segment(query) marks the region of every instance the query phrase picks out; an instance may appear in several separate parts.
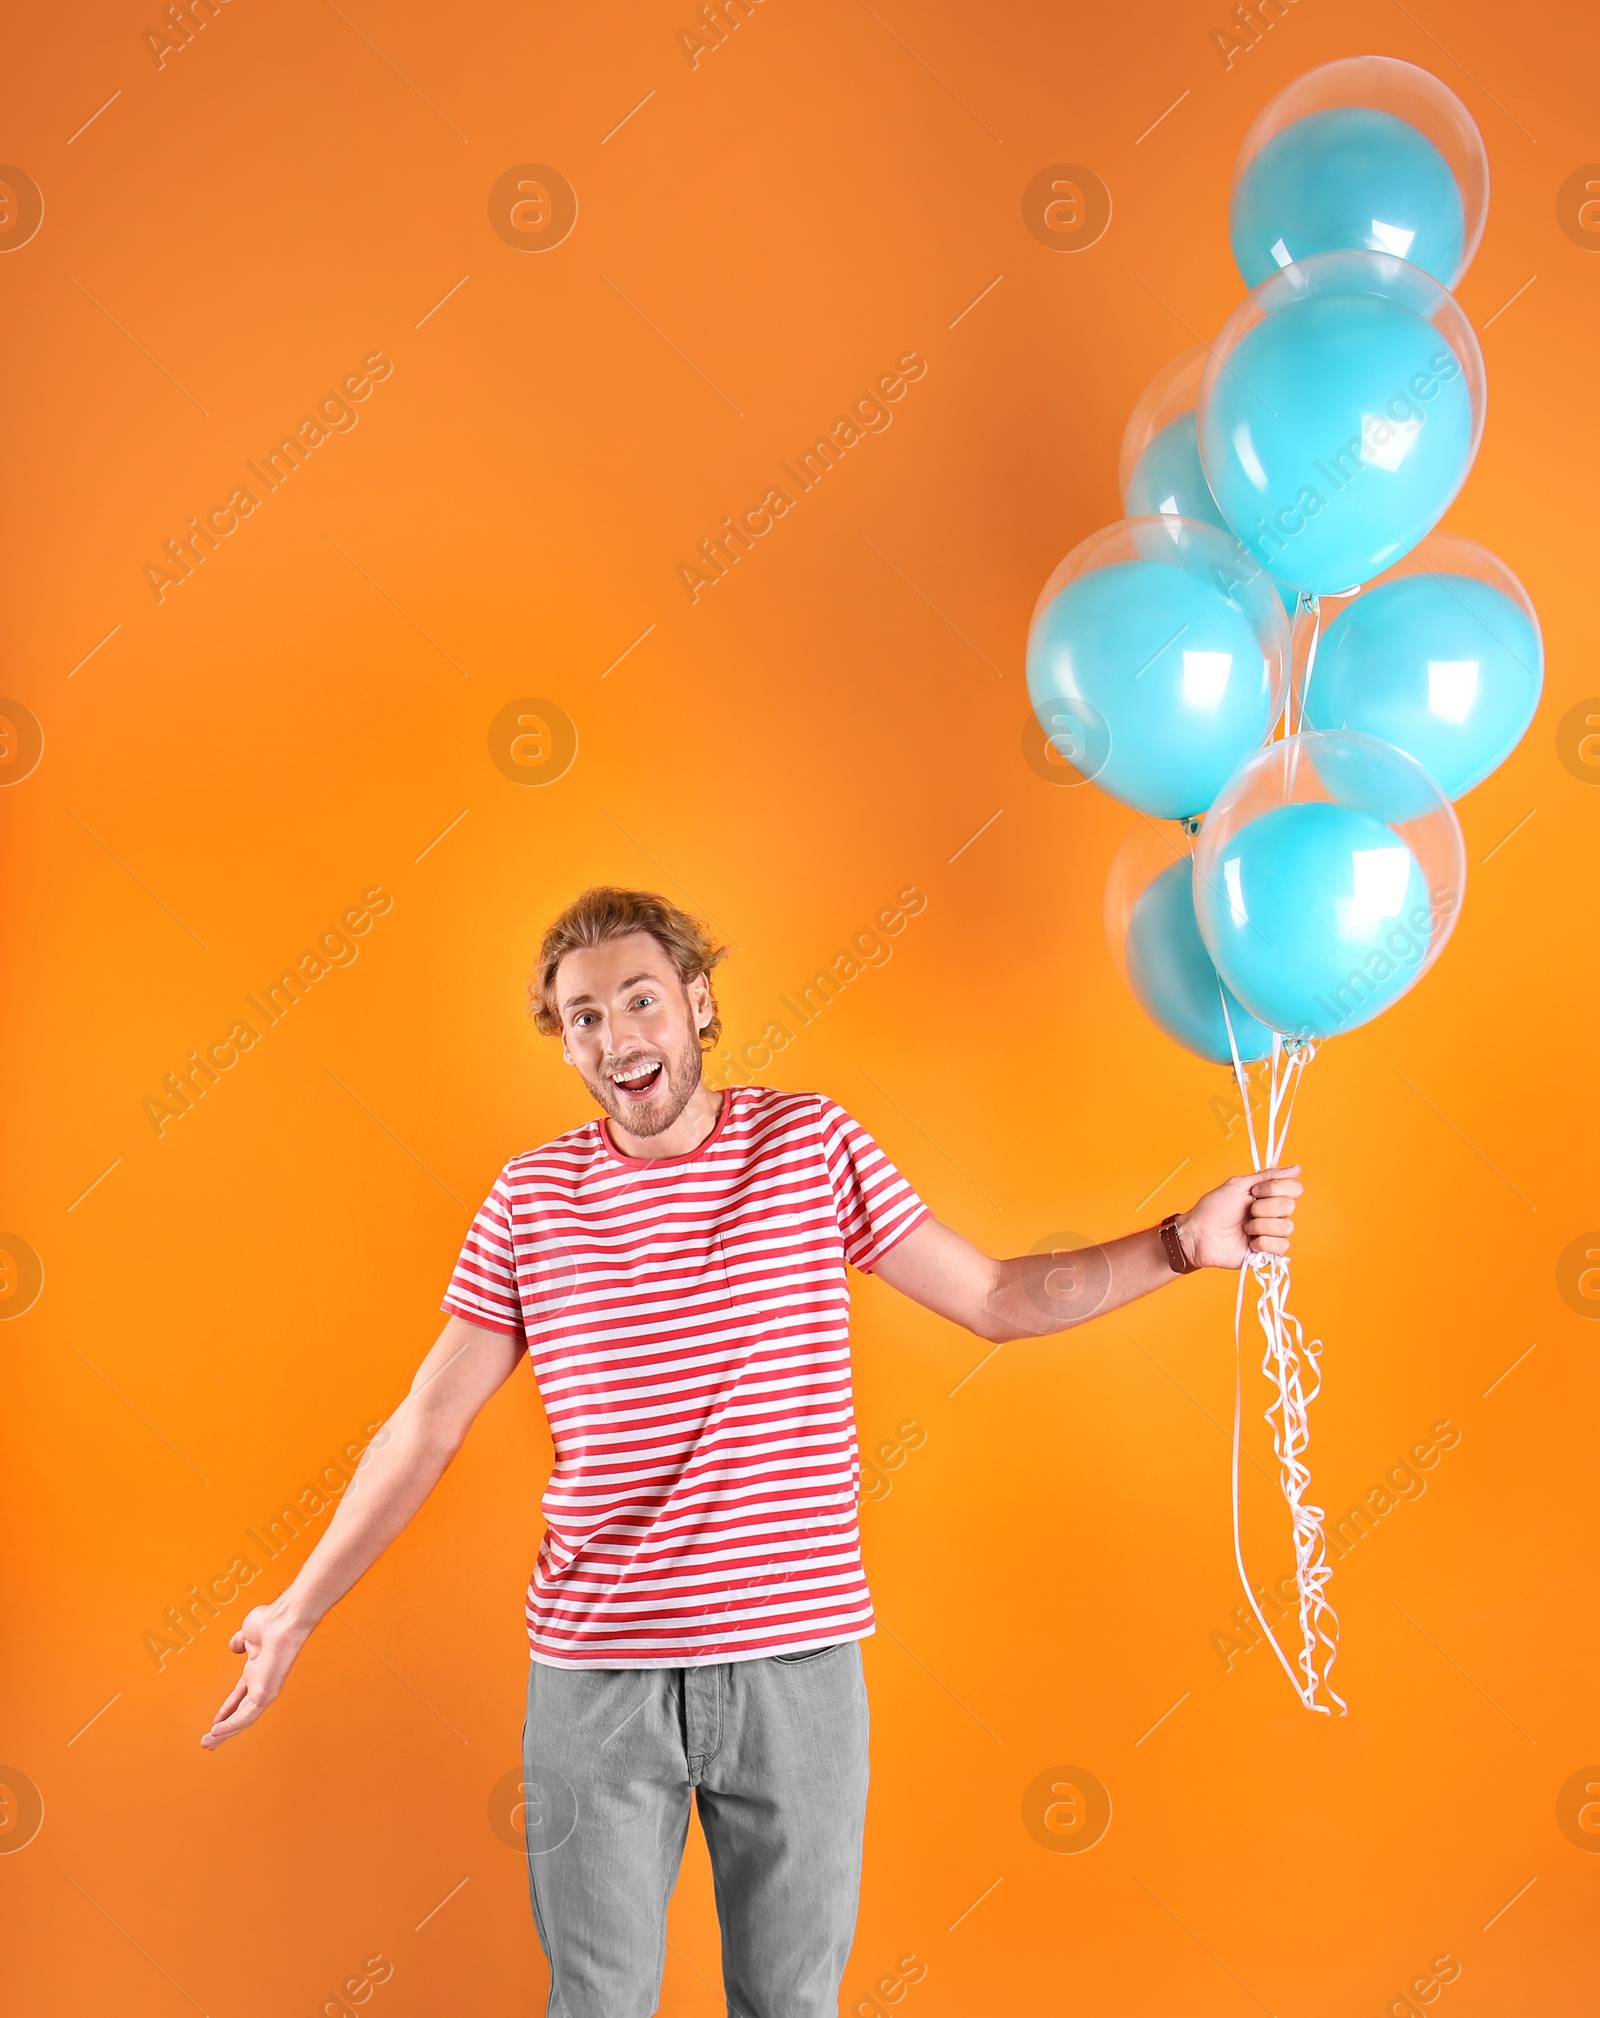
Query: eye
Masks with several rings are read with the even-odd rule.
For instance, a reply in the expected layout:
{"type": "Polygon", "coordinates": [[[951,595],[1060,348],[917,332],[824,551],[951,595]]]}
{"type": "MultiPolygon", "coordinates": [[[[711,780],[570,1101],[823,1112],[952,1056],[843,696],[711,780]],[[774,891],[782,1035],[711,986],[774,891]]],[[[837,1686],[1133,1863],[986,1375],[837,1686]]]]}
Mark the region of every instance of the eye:
{"type": "Polygon", "coordinates": [[[647,994],[641,994],[635,997],[631,1006],[636,1009],[651,1006],[655,999],[647,994]]]}

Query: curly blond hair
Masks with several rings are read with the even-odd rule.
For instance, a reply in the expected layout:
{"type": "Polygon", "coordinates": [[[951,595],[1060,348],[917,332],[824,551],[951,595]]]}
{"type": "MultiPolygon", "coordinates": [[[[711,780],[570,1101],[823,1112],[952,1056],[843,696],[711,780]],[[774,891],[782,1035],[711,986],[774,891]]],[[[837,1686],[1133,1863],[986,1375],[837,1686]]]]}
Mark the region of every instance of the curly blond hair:
{"type": "MultiPolygon", "coordinates": [[[[728,952],[702,922],[657,893],[616,886],[592,886],[574,898],[545,930],[529,986],[530,1009],[538,1031],[547,1036],[560,1035],[561,1021],[554,988],[561,960],[572,951],[596,947],[640,931],[650,934],[668,955],[684,987],[699,976],[707,977],[728,952]]],[[[711,1022],[699,1033],[702,1050],[713,1047],[721,1034],[721,1018],[713,993],[711,1022]]]]}

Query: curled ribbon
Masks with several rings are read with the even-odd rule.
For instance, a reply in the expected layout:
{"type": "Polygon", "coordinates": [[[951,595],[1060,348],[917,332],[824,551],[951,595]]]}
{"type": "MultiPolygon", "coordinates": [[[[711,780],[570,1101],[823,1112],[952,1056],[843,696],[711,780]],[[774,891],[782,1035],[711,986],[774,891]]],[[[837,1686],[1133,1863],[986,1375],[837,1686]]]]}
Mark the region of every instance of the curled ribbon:
{"type": "MultiPolygon", "coordinates": [[[[1301,1323],[1289,1309],[1290,1271],[1288,1257],[1251,1251],[1240,1265],[1235,1313],[1236,1388],[1232,1440],[1232,1514],[1235,1561],[1251,1609],[1305,1707],[1319,1714],[1347,1714],[1347,1706],[1329,1680],[1338,1650],[1338,1619],[1324,1592],[1333,1572],[1325,1553],[1324,1511],[1303,1497],[1312,1477],[1304,1458],[1309,1445],[1309,1407],[1320,1391],[1320,1340],[1306,1340],[1301,1323]],[[1264,1615],[1244,1566],[1240,1536],[1239,1472],[1242,1418],[1242,1313],[1246,1275],[1256,1278],[1257,1314],[1265,1342],[1262,1370],[1274,1389],[1265,1414],[1292,1523],[1300,1648],[1292,1663],[1264,1615]]],[[[1224,995],[1223,1008],[1248,1131],[1254,1169],[1274,1168],[1283,1154],[1294,1098],[1304,1071],[1315,1054],[1315,1044],[1273,1036],[1264,1158],[1258,1145],[1247,1082],[1224,995]]]]}

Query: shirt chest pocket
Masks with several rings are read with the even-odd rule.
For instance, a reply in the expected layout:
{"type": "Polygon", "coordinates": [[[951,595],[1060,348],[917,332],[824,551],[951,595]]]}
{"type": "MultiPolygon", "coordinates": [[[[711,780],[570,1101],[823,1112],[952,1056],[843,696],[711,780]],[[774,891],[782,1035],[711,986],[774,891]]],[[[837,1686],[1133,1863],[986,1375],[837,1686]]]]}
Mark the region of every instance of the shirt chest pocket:
{"type": "Polygon", "coordinates": [[[729,1263],[728,1251],[720,1233],[714,1233],[708,1241],[699,1277],[699,1294],[711,1307],[732,1309],[736,1302],[734,1279],[729,1263]]]}

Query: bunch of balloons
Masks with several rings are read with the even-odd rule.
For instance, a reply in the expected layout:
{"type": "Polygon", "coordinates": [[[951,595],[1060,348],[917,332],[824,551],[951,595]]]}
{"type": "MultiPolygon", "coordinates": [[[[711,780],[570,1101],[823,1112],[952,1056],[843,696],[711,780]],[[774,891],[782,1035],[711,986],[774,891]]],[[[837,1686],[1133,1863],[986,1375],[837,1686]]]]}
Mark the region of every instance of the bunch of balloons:
{"type": "MultiPolygon", "coordinates": [[[[1503,763],[1528,728],[1541,695],[1544,648],[1531,600],[1505,564],[1466,537],[1434,531],[1470,473],[1485,422],[1485,374],[1477,337],[1453,294],[1485,227],[1489,171],[1480,135],[1462,103],[1427,71],[1370,55],[1332,63],[1301,77],[1270,103],[1247,134],[1234,171],[1229,229],[1246,294],[1214,340],[1169,363],[1139,400],[1123,439],[1120,480],[1126,518],[1083,541],[1050,576],[1031,619],[1027,663],[1030,700],[1057,757],[1142,815],[1111,868],[1105,914],[1113,956],[1136,997],[1164,1032],[1202,1057],[1233,1066],[1260,1168],[1246,1066],[1269,1060],[1265,1160],[1278,1161],[1296,1085],[1317,1044],[1371,1020],[1413,986],[1440,955],[1461,910],[1466,856],[1453,803],[1503,763]]],[[[1338,1627],[1328,1606],[1320,1510],[1304,1502],[1306,1407],[1317,1391],[1317,1354],[1287,1310],[1287,1261],[1252,1256],[1275,1401],[1268,1414],[1294,1524],[1302,1645],[1295,1663],[1278,1654],[1307,1707],[1326,1711],[1338,1627]]]]}

